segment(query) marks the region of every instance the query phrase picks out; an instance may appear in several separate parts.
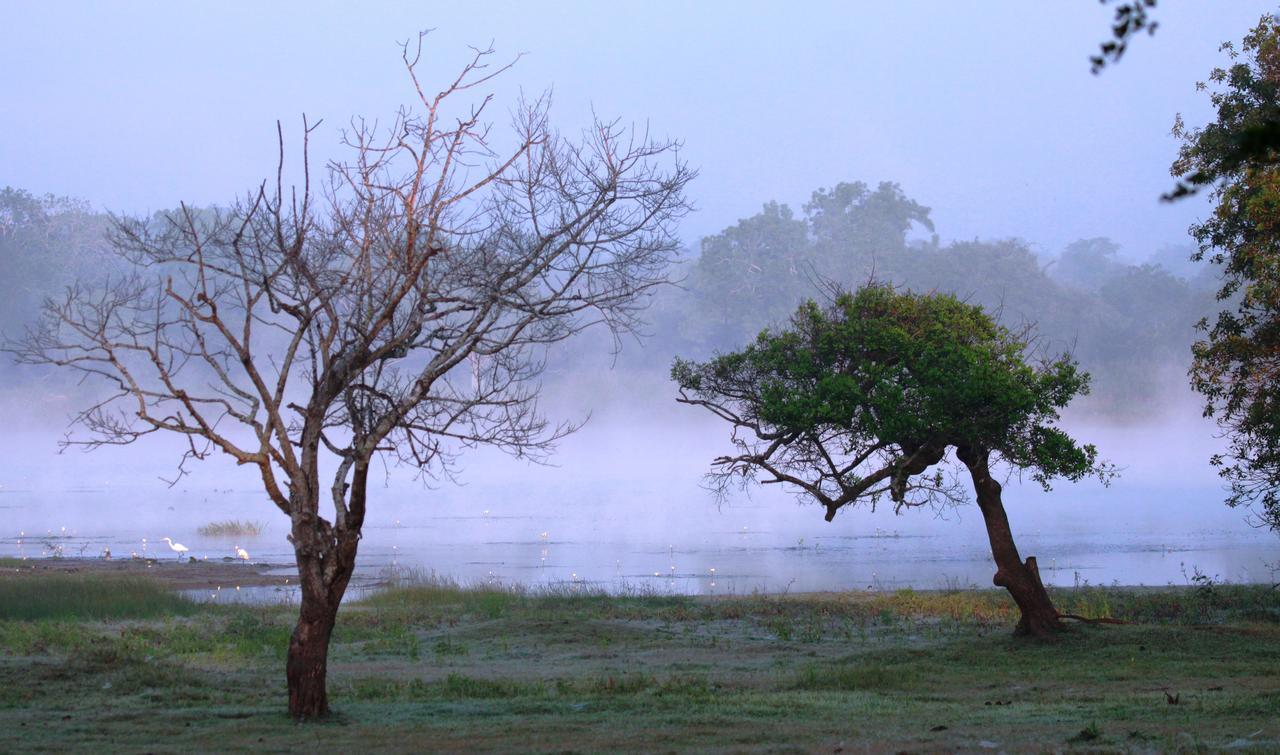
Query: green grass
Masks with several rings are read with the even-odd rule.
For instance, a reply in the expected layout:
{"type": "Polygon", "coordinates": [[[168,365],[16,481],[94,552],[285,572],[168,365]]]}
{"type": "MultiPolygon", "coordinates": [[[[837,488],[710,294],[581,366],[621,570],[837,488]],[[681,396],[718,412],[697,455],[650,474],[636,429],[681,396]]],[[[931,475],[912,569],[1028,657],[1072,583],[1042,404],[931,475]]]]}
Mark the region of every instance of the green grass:
{"type": "Polygon", "coordinates": [[[844,691],[901,689],[912,680],[912,676],[901,669],[882,665],[858,663],[835,663],[824,665],[812,664],[804,666],[795,677],[792,688],[807,690],[840,690],[844,691]]]}
{"type": "Polygon", "coordinates": [[[60,573],[48,573],[36,575],[0,575],[0,620],[149,618],[167,615],[189,614],[196,610],[195,604],[178,596],[152,581],[131,577],[109,577],[60,573]]]}
{"type": "Polygon", "coordinates": [[[1006,751],[1199,751],[1226,748],[1262,752],[1280,749],[1280,592],[1253,586],[1148,590],[1086,588],[1054,591],[1062,609],[1137,622],[1121,626],[1078,626],[1053,643],[1012,639],[1015,611],[1005,594],[992,590],[708,598],[646,595],[610,596],[590,591],[510,589],[411,579],[342,608],[330,656],[330,687],[335,716],[329,723],[298,727],[284,716],[283,655],[296,610],[285,606],[193,606],[132,617],[48,611],[46,616],[0,619],[0,750],[412,750],[566,751],[983,750],[989,742],[1006,751]],[[1166,702],[1165,690],[1180,696],[1178,706],[1166,702]]]}

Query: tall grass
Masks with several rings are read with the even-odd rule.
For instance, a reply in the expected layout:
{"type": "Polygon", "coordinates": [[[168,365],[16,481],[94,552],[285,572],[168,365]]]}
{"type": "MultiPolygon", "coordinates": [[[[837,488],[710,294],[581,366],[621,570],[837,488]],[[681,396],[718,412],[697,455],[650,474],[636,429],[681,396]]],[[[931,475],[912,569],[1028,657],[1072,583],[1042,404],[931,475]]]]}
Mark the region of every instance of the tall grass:
{"type": "Polygon", "coordinates": [[[654,611],[686,610],[694,603],[694,597],[657,594],[645,589],[628,590],[621,593],[611,593],[596,585],[573,582],[533,585],[514,584],[488,581],[467,583],[419,569],[398,569],[383,573],[380,588],[358,600],[356,604],[375,609],[420,612],[440,611],[492,619],[502,618],[514,609],[547,613],[595,612],[621,618],[654,611]]]}
{"type": "Polygon", "coordinates": [[[464,585],[454,579],[415,569],[403,569],[382,574],[382,588],[360,599],[358,603],[376,608],[404,608],[427,609],[432,607],[457,606],[467,612],[493,618],[501,617],[511,603],[528,595],[529,587],[484,583],[464,585]]]}
{"type": "Polygon", "coordinates": [[[196,604],[169,591],[149,580],[132,577],[51,573],[0,578],[0,620],[85,619],[145,618],[176,614],[189,614],[196,610],[196,604]]]}

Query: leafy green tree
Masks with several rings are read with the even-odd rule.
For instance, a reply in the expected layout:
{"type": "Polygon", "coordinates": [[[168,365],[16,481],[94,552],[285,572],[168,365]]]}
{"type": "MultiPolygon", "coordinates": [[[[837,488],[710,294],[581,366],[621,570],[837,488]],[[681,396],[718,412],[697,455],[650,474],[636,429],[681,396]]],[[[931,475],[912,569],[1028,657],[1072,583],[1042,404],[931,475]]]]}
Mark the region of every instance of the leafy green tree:
{"type": "Polygon", "coordinates": [[[1002,327],[981,309],[949,295],[900,292],[886,285],[871,285],[852,293],[838,292],[827,308],[808,301],[797,310],[786,329],[764,331],[747,348],[700,363],[676,359],[671,372],[682,403],[704,407],[731,424],[734,452],[715,460],[711,476],[723,494],[736,484],[782,483],[822,505],[829,522],[842,507],[864,503],[874,507],[887,498],[896,511],[957,501],[964,497],[954,466],[945,464],[951,451],[968,471],[985,524],[996,566],[994,584],[1007,588],[1022,612],[1016,633],[1047,637],[1061,628],[1060,617],[1042,584],[1034,557],[1022,561],[1012,535],[993,466],[1025,472],[1047,488],[1057,476],[1075,481],[1094,474],[1106,480],[1110,473],[1091,445],[1081,445],[1056,425],[1060,411],[1075,397],[1087,392],[1089,379],[1067,354],[1040,361],[1031,358],[1027,336],[1002,327]]]}
{"type": "Polygon", "coordinates": [[[1267,144],[1257,140],[1280,126],[1280,18],[1266,15],[1244,39],[1239,51],[1230,42],[1223,46],[1232,61],[1228,67],[1215,69],[1210,76],[1216,120],[1200,128],[1188,129],[1179,119],[1175,133],[1183,142],[1171,172],[1193,186],[1212,185],[1213,213],[1190,230],[1200,247],[1196,259],[1208,258],[1220,267],[1222,278],[1218,299],[1229,304],[1225,310],[1200,324],[1205,337],[1193,349],[1192,385],[1205,399],[1205,415],[1216,418],[1230,442],[1227,452],[1212,459],[1230,485],[1229,505],[1255,505],[1266,523],[1280,531],[1280,173],[1278,141],[1267,144]]]}

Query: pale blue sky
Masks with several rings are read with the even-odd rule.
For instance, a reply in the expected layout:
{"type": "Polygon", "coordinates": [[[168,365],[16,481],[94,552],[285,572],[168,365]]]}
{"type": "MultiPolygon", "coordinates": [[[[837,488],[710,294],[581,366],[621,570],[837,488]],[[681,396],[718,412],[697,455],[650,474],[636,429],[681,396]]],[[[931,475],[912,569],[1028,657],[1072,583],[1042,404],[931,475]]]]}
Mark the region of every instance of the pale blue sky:
{"type": "Polygon", "coordinates": [[[1242,35],[1272,4],[1261,2],[1160,2],[1158,34],[1137,39],[1122,64],[1094,77],[1087,60],[1108,31],[1111,9],[1094,2],[663,3],[549,2],[7,2],[0,17],[0,184],[85,198],[98,207],[129,212],[225,201],[255,184],[274,169],[275,119],[296,127],[300,113],[327,119],[316,140],[319,157],[336,155],[337,128],[352,115],[388,116],[410,96],[394,42],[434,26],[427,66],[437,76],[449,76],[466,45],[493,42],[502,53],[528,52],[497,93],[555,87],[555,121],[566,130],[583,126],[590,108],[686,141],[684,156],[702,172],[690,191],[699,209],[682,227],[688,241],[728,226],[772,198],[801,205],[813,189],[845,180],[898,180],[909,195],[932,208],[943,239],[1020,236],[1050,253],[1079,236],[1111,235],[1138,259],[1163,244],[1185,242],[1185,227],[1205,210],[1202,199],[1167,206],[1156,199],[1171,183],[1167,169],[1176,147],[1167,132],[1179,110],[1195,125],[1207,117],[1206,97],[1193,86],[1224,59],[1217,46],[1242,35]]]}

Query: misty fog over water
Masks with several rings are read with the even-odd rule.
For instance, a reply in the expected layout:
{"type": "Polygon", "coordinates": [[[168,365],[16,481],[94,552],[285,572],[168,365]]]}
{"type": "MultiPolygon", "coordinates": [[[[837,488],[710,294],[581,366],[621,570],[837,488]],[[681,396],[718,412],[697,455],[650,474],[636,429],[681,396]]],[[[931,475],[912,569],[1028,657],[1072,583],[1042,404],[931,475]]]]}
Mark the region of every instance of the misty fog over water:
{"type": "MultiPolygon", "coordinates": [[[[770,487],[735,493],[721,505],[699,484],[712,458],[726,450],[725,429],[689,408],[662,400],[663,385],[621,386],[601,397],[587,426],[564,441],[548,467],[481,451],[463,458],[457,482],[435,481],[429,486],[394,468],[373,487],[355,587],[409,569],[469,583],[578,584],[616,591],[637,590],[693,594],[989,586],[993,569],[980,514],[972,504],[940,511],[844,509],[828,524],[819,508],[770,487]]],[[[1037,556],[1047,584],[1185,585],[1197,573],[1228,582],[1273,581],[1278,559],[1274,533],[1249,526],[1243,512],[1221,506],[1221,485],[1206,460],[1216,445],[1212,426],[1185,410],[1175,418],[1122,426],[1070,421],[1069,427],[1122,469],[1109,489],[1094,482],[1057,484],[1049,494],[1030,481],[1009,480],[1005,502],[1023,554],[1037,556]]],[[[287,519],[266,502],[253,475],[217,459],[192,466],[192,473],[170,488],[157,477],[172,477],[179,449],[150,439],[132,448],[56,454],[57,432],[36,429],[6,438],[0,451],[13,460],[2,481],[0,555],[39,558],[60,547],[62,557],[95,557],[108,547],[115,558],[144,554],[164,560],[175,557],[161,539],[168,536],[209,561],[232,557],[234,545],[246,548],[254,560],[293,569],[287,519]],[[261,521],[267,526],[259,537],[211,538],[197,535],[197,526],[227,519],[261,521]]],[[[287,600],[288,592],[273,588],[252,593],[252,599],[287,600]]]]}

